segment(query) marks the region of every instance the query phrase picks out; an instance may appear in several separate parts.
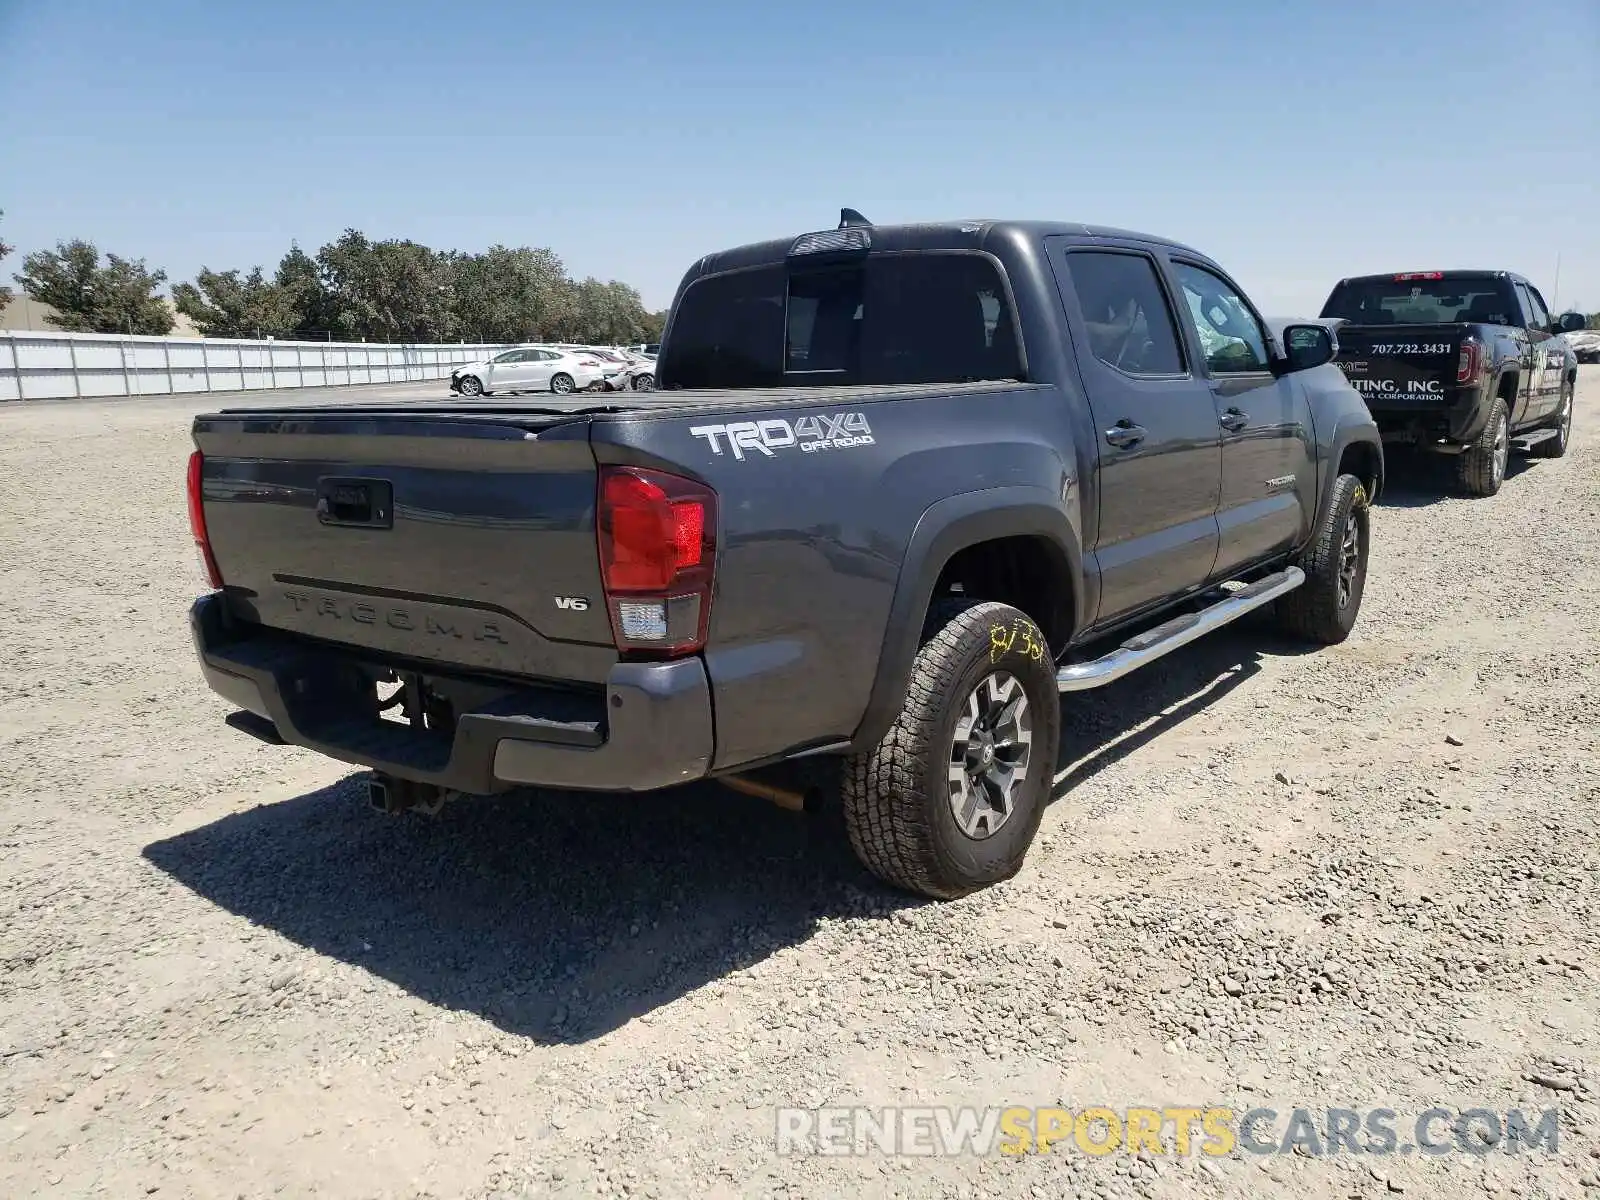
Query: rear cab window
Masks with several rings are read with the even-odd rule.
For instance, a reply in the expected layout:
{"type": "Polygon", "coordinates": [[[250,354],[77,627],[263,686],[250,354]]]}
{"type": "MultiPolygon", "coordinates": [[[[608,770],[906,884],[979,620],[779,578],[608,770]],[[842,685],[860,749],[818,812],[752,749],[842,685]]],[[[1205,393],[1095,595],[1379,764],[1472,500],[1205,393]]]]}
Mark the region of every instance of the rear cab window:
{"type": "Polygon", "coordinates": [[[1336,286],[1321,312],[1322,318],[1341,319],[1357,325],[1482,323],[1487,324],[1518,325],[1518,305],[1507,280],[1490,275],[1457,275],[1432,277],[1427,273],[1346,281],[1336,286]]]}
{"type": "Polygon", "coordinates": [[[666,388],[752,388],[818,385],[891,385],[1024,379],[1023,357],[1009,294],[998,264],[986,254],[968,251],[876,252],[843,261],[785,263],[729,272],[696,280],[682,295],[659,368],[659,381],[666,388]]]}

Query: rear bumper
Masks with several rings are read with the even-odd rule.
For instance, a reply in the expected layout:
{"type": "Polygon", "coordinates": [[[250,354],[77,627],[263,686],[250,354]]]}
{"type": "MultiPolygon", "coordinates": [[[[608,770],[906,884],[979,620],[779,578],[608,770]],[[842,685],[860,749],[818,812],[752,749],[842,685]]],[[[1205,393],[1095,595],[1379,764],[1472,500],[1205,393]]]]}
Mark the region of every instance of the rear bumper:
{"type": "Polygon", "coordinates": [[[1488,419],[1487,388],[1481,384],[1462,387],[1449,387],[1437,395],[1401,396],[1366,394],[1364,398],[1385,442],[1426,445],[1440,441],[1461,444],[1472,442],[1482,431],[1488,419]]]}
{"type": "Polygon", "coordinates": [[[548,687],[487,686],[443,673],[422,672],[424,680],[477,698],[472,707],[456,712],[452,734],[429,734],[374,715],[365,694],[359,653],[230,622],[219,593],[197,599],[190,612],[191,631],[203,675],[210,689],[241,709],[270,722],[283,742],[305,747],[339,760],[453,790],[483,795],[522,785],[606,791],[648,791],[704,777],[713,757],[713,731],[709,683],[699,657],[664,663],[616,663],[602,693],[580,694],[548,687]]]}

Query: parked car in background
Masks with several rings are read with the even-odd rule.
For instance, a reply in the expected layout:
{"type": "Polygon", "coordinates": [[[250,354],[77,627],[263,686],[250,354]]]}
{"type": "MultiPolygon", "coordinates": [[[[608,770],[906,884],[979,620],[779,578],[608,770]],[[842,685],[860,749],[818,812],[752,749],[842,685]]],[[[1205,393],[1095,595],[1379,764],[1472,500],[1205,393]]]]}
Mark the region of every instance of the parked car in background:
{"type": "Polygon", "coordinates": [[[635,391],[647,391],[654,390],[656,385],[656,366],[654,360],[643,360],[631,367],[627,375],[626,382],[629,389],[635,391]]]}
{"type": "Polygon", "coordinates": [[[604,370],[599,360],[590,354],[554,348],[531,346],[505,351],[481,362],[465,365],[452,371],[449,391],[470,397],[499,393],[546,391],[561,394],[584,390],[603,382],[604,370]]]}
{"type": "Polygon", "coordinates": [[[624,390],[626,384],[622,377],[632,364],[632,359],[613,349],[597,347],[586,347],[580,352],[598,361],[602,371],[602,383],[606,390],[624,390]]]}
{"type": "Polygon", "coordinates": [[[1600,329],[1568,333],[1566,339],[1579,364],[1593,364],[1600,363],[1600,329]]]}
{"type": "Polygon", "coordinates": [[[646,391],[653,390],[655,386],[656,359],[644,356],[629,354],[629,365],[619,377],[612,381],[612,386],[617,390],[646,391]]]}
{"type": "Polygon", "coordinates": [[[1577,360],[1563,333],[1582,328],[1585,318],[1573,312],[1553,320],[1536,286],[1510,271],[1449,270],[1394,273],[1347,278],[1335,285],[1320,314],[1334,328],[1339,345],[1338,362],[1373,414],[1386,443],[1401,443],[1456,457],[1458,484],[1471,496],[1493,496],[1501,488],[1513,443],[1535,457],[1558,458],[1565,454],[1570,434],[1577,360]]]}

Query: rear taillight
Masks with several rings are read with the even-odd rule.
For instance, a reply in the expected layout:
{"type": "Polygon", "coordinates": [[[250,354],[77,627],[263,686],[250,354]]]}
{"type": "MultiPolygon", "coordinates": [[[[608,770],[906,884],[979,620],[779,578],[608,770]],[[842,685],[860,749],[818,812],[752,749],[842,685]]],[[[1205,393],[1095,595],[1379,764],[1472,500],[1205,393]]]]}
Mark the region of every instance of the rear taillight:
{"type": "Polygon", "coordinates": [[[1464,384],[1474,382],[1480,374],[1482,363],[1482,344],[1475,340],[1468,339],[1462,342],[1458,364],[1457,383],[1464,384]]]}
{"type": "Polygon", "coordinates": [[[1439,280],[1443,278],[1443,273],[1439,271],[1425,271],[1423,272],[1415,272],[1399,273],[1394,276],[1394,282],[1402,282],[1418,280],[1439,280]]]}
{"type": "Polygon", "coordinates": [[[204,462],[202,453],[197,450],[190,455],[187,473],[187,496],[189,520],[195,544],[200,556],[207,580],[213,589],[223,587],[222,578],[210,546],[203,505],[202,487],[204,462]]]}
{"type": "Polygon", "coordinates": [[[699,650],[705,643],[713,590],[717,516],[716,493],[704,484],[664,472],[632,467],[602,467],[599,478],[597,532],[603,584],[618,650],[683,654],[699,650]]]}

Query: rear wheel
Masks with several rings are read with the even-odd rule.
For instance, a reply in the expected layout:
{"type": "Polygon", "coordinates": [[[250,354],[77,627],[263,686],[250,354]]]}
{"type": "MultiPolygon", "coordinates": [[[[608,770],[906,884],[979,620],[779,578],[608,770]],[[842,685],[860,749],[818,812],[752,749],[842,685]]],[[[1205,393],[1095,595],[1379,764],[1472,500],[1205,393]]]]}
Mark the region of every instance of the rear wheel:
{"type": "Polygon", "coordinates": [[[1497,494],[1503,483],[1509,458],[1510,435],[1508,410],[1504,398],[1496,397],[1492,404],[1488,420],[1481,434],[1456,460],[1458,485],[1471,496],[1488,497],[1497,494]]]}
{"type": "Polygon", "coordinates": [[[551,392],[557,394],[570,394],[574,389],[574,380],[572,376],[564,372],[559,372],[552,376],[550,383],[551,392]]]}
{"type": "Polygon", "coordinates": [[[482,382],[475,376],[467,375],[460,378],[458,385],[460,393],[464,396],[474,397],[484,394],[482,382]]]}
{"type": "Polygon", "coordinates": [[[955,601],[939,605],[931,615],[899,716],[876,748],[847,760],[841,786],[844,823],[857,858],[874,874],[894,886],[932,898],[953,899],[1013,876],[1020,869],[1049,799],[1058,749],[1060,716],[1053,657],[1038,626],[1020,610],[995,602],[955,601]]]}
{"type": "Polygon", "coordinates": [[[1548,459],[1555,459],[1563,457],[1567,450],[1570,438],[1574,405],[1573,384],[1569,381],[1563,385],[1559,410],[1554,423],[1556,435],[1533,445],[1528,452],[1530,457],[1548,459]]]}

